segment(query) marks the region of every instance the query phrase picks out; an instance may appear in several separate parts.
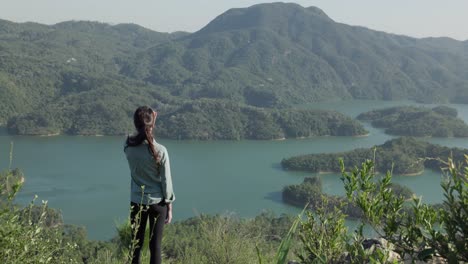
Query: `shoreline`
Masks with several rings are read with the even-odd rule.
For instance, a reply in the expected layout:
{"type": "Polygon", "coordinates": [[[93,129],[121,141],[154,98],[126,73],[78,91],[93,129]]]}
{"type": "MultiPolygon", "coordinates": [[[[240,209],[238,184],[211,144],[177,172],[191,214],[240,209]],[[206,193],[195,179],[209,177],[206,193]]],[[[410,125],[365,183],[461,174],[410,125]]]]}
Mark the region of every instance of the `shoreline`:
{"type": "Polygon", "coordinates": [[[42,134],[34,135],[29,135],[32,136],[47,137],[52,137],[61,135],[61,133],[59,132],[55,133],[42,134]]]}
{"type": "Polygon", "coordinates": [[[286,137],[280,137],[282,138],[277,138],[271,140],[273,141],[282,141],[286,140],[286,137]]]}
{"type": "Polygon", "coordinates": [[[398,174],[396,175],[405,176],[411,177],[414,176],[418,176],[422,175],[425,171],[425,169],[423,169],[420,171],[412,173],[398,174]]]}
{"type": "MultiPolygon", "coordinates": [[[[159,137],[162,139],[176,140],[197,141],[217,141],[221,140],[230,141],[240,141],[244,140],[249,141],[274,141],[297,140],[302,140],[315,138],[326,137],[331,137],[331,135],[316,135],[318,136],[298,137],[284,137],[269,139],[251,139],[247,138],[237,139],[206,139],[208,140],[192,139],[188,138],[184,139],[175,139],[171,138],[159,137]]],[[[127,134],[70,134],[59,132],[54,133],[40,134],[9,134],[15,136],[30,136],[43,137],[66,136],[84,136],[84,137],[88,136],[97,137],[112,136],[116,136],[129,135],[127,134]]],[[[332,136],[335,137],[367,137],[371,134],[369,133],[363,135],[341,136],[332,136]]],[[[0,125],[0,128],[7,128],[3,127],[0,125]]]]}
{"type": "MultiPolygon", "coordinates": [[[[328,135],[316,135],[310,136],[292,137],[284,137],[272,139],[272,141],[278,141],[289,140],[299,140],[315,138],[320,137],[333,137],[331,136],[333,135],[326,134],[328,135]]],[[[370,136],[370,133],[366,133],[368,134],[357,135],[341,136],[333,136],[334,137],[366,137],[370,136]]],[[[243,140],[252,140],[250,139],[240,139],[243,140]]],[[[263,139],[258,139],[261,140],[263,139]]],[[[214,140],[216,140],[215,138],[214,140]]]]}
{"type": "MultiPolygon", "coordinates": [[[[396,176],[400,176],[409,177],[418,176],[422,175],[425,171],[425,169],[423,169],[423,170],[412,173],[394,173],[391,175],[396,176]]],[[[342,171],[317,171],[315,172],[311,172],[311,173],[319,175],[338,174],[342,173],[340,172],[342,171]]],[[[387,172],[376,171],[375,174],[375,175],[384,174],[387,172]]],[[[301,170],[294,170],[293,168],[293,171],[303,171],[301,170]]],[[[302,172],[306,172],[308,171],[304,171],[302,172]]]]}
{"type": "Polygon", "coordinates": [[[317,174],[321,175],[325,175],[330,174],[340,173],[341,172],[327,171],[318,171],[317,174]]]}
{"type": "Polygon", "coordinates": [[[49,137],[62,136],[81,137],[95,137],[114,136],[121,136],[125,134],[108,135],[104,134],[64,134],[60,132],[56,132],[58,133],[39,134],[10,134],[8,135],[17,136],[22,136],[41,137],[49,137]]]}
{"type": "Polygon", "coordinates": [[[368,134],[359,135],[351,136],[357,138],[369,137],[370,135],[370,133],[366,133],[368,134]]]}

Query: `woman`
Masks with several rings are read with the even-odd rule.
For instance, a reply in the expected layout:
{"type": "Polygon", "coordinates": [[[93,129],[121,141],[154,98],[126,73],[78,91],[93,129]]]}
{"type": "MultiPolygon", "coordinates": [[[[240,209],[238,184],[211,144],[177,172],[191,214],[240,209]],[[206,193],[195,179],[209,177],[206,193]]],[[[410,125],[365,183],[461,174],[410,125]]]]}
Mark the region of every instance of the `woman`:
{"type": "Polygon", "coordinates": [[[161,263],[161,244],[164,225],[170,223],[172,218],[172,203],[175,199],[172,185],[169,158],[166,148],[154,140],[153,134],[157,113],[147,106],[142,106],[137,109],[134,114],[134,124],[137,131],[136,135],[127,137],[124,149],[128,162],[131,174],[131,211],[130,215],[132,230],[132,240],[136,242],[132,248],[132,263],[141,263],[140,255],[143,244],[147,220],[149,219],[150,241],[149,245],[150,249],[150,263],[161,263]]]}

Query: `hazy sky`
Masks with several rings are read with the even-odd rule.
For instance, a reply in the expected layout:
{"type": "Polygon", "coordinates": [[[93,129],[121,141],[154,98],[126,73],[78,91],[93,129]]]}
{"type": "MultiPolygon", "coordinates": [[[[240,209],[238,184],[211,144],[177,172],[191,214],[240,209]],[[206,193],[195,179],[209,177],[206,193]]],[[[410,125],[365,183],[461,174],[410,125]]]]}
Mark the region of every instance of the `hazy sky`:
{"type": "MultiPolygon", "coordinates": [[[[157,31],[169,32],[182,30],[192,32],[197,31],[218,15],[230,8],[237,7],[246,7],[254,4],[272,1],[250,0],[126,0],[0,0],[0,18],[17,22],[31,21],[48,24],[69,20],[88,20],[112,23],[135,23],[157,31]]],[[[372,29],[418,37],[437,36],[447,36],[461,40],[468,40],[468,0],[390,0],[300,0],[284,2],[294,2],[304,6],[316,6],[322,9],[335,21],[353,25],[362,25],[372,29]]]]}

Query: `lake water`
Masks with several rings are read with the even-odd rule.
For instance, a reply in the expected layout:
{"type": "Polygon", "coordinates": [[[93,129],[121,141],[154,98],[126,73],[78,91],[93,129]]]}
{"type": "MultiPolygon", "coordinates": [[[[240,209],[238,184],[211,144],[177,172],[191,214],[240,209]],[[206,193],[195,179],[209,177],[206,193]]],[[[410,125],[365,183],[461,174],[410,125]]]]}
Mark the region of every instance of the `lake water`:
{"type": "MultiPolygon", "coordinates": [[[[370,133],[369,137],[318,137],[306,139],[275,141],[189,141],[158,140],[168,148],[172,166],[174,186],[177,199],[174,205],[174,220],[180,220],[201,214],[234,213],[243,217],[253,217],[265,210],[270,210],[278,214],[282,213],[295,214],[301,210],[281,203],[281,191],[284,186],[292,184],[299,184],[308,173],[284,171],[280,166],[280,159],[300,154],[344,151],[381,144],[392,137],[365,124],[370,133]]],[[[50,206],[61,210],[66,223],[86,226],[90,239],[108,239],[114,236],[116,223],[122,223],[128,216],[130,178],[128,166],[123,153],[123,137],[106,136],[102,137],[67,136],[44,137],[8,135],[4,128],[0,133],[0,168],[8,168],[10,142],[14,142],[13,167],[19,167],[24,171],[26,179],[25,185],[17,198],[17,203],[28,204],[37,193],[39,200],[47,200],[50,206]]],[[[393,181],[409,186],[426,202],[433,203],[442,201],[442,192],[440,186],[441,174],[428,169],[422,176],[395,176],[393,181]]],[[[354,117],[359,113],[373,109],[397,105],[416,105],[412,102],[351,101],[314,104],[300,107],[337,110],[354,117]]],[[[344,194],[343,186],[337,174],[321,175],[325,191],[334,194],[344,194]]],[[[451,138],[430,138],[425,140],[442,145],[468,148],[468,140],[451,138]]],[[[468,123],[468,105],[451,105],[457,108],[461,117],[468,123]]]]}

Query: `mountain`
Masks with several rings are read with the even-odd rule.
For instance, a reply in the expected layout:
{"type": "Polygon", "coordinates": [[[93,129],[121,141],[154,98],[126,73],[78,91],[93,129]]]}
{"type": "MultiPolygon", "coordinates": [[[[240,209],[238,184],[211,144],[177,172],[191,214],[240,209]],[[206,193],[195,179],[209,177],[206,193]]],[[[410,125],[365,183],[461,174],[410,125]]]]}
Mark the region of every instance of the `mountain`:
{"type": "Polygon", "coordinates": [[[169,111],[177,111],[187,102],[205,98],[233,101],[242,105],[264,108],[288,108],[294,104],[327,100],[366,99],[407,99],[425,102],[447,102],[468,103],[468,43],[445,38],[433,38],[419,39],[380,32],[334,22],[320,9],[313,7],[306,8],[291,3],[273,3],[228,10],[195,33],[160,33],[132,24],[110,25],[96,22],[70,21],[48,26],[35,23],[14,23],[0,19],[0,123],[9,123],[12,127],[18,122],[29,128],[42,127],[35,132],[91,133],[121,133],[129,124],[114,125],[116,117],[131,117],[131,112],[137,105],[148,104],[169,111]],[[81,128],[72,128],[74,124],[80,124],[81,128]],[[99,120],[92,124],[87,119],[99,120]]]}
{"type": "Polygon", "coordinates": [[[363,28],[336,23],[317,8],[304,8],[296,4],[275,3],[256,5],[248,8],[232,9],[219,16],[199,31],[173,43],[157,46],[141,53],[129,65],[128,70],[121,73],[134,78],[143,79],[155,84],[171,87],[172,94],[194,97],[218,97],[249,101],[245,89],[271,93],[284,102],[291,103],[353,98],[366,99],[410,99],[425,102],[445,102],[449,101],[468,102],[468,50],[465,43],[449,39],[418,39],[379,32],[363,28]]]}

